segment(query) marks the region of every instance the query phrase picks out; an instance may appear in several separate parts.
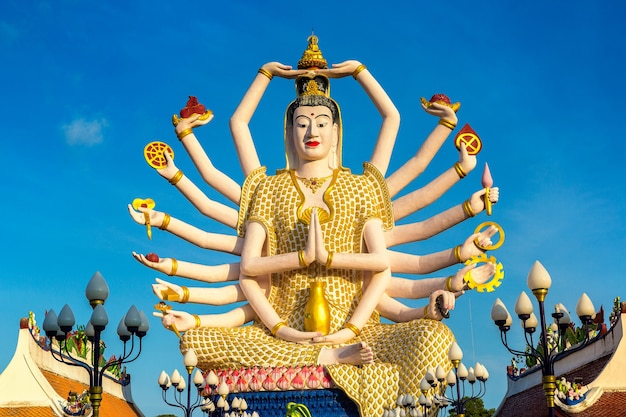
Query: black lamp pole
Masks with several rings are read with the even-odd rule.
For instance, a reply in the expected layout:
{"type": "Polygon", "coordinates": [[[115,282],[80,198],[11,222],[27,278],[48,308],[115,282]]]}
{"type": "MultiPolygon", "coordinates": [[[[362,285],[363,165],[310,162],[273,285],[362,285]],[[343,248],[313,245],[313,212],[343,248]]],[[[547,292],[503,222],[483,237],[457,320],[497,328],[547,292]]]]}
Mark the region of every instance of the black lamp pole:
{"type": "Polygon", "coordinates": [[[132,306],[120,322],[117,330],[120,340],[124,343],[123,354],[117,359],[100,368],[101,354],[100,348],[101,340],[101,335],[108,323],[108,316],[104,307],[105,302],[109,294],[109,288],[101,274],[97,271],[88,283],[85,294],[93,309],[90,320],[85,329],[85,333],[92,346],[91,363],[84,362],[72,356],[67,345],[67,338],[75,323],[75,319],[71,308],[66,304],[58,315],[52,310],[47,313],[43,325],[44,330],[51,343],[54,338],[59,344],[58,352],[53,348],[52,343],[50,351],[54,359],[65,364],[84,368],[89,374],[89,385],[90,399],[94,417],[99,417],[100,406],[102,399],[102,383],[104,372],[114,366],[120,366],[124,363],[129,363],[137,359],[141,353],[142,339],[147,333],[149,326],[148,320],[143,312],[138,311],[136,307],[132,306]],[[135,348],[135,336],[138,340],[138,350],[131,360],[131,356],[135,348]],[[131,346],[127,350],[127,342],[132,339],[131,346]]]}

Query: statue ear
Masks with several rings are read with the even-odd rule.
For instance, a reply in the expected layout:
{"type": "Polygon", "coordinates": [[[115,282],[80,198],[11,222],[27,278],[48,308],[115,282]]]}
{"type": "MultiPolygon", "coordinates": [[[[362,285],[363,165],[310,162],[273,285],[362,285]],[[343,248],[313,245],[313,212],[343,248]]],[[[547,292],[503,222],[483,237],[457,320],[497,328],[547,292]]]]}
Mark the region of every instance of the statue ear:
{"type": "Polygon", "coordinates": [[[336,148],[338,144],[339,138],[339,127],[337,123],[333,123],[333,147],[336,148]]]}

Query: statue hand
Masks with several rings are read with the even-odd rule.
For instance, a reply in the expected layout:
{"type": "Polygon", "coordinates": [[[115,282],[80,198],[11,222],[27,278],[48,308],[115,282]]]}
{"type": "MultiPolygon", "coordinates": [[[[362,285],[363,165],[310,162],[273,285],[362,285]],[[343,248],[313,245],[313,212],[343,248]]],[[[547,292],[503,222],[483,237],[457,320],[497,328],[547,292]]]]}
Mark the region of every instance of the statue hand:
{"type": "Polygon", "coordinates": [[[470,270],[471,275],[474,281],[478,284],[482,284],[488,281],[495,274],[496,270],[496,265],[490,262],[487,262],[475,268],[470,270]]]}
{"type": "Polygon", "coordinates": [[[276,337],[280,339],[296,343],[307,344],[311,343],[314,338],[320,336],[320,332],[303,332],[287,326],[285,326],[280,328],[276,334],[276,337]]]}
{"type": "Polygon", "coordinates": [[[317,210],[313,210],[309,227],[309,231],[306,245],[304,251],[304,258],[308,266],[309,265],[316,260],[316,233],[313,220],[313,217],[316,211],[317,210]]]}
{"type": "Polygon", "coordinates": [[[345,343],[353,339],[355,335],[351,330],[347,329],[342,329],[334,333],[324,336],[319,336],[314,338],[313,342],[317,344],[332,344],[332,345],[345,343]]]}
{"type": "Polygon", "coordinates": [[[165,151],[164,156],[166,160],[166,165],[164,168],[156,169],[157,173],[169,181],[179,170],[175,164],[169,152],[165,151]]]}
{"type": "Polygon", "coordinates": [[[183,332],[195,328],[195,319],[192,315],[188,313],[183,311],[167,310],[164,314],[160,312],[153,312],[153,316],[161,318],[162,323],[165,328],[171,330],[173,325],[179,332],[183,332]]]}
{"type": "Polygon", "coordinates": [[[180,133],[187,129],[205,125],[209,123],[214,117],[213,113],[209,109],[203,114],[205,115],[195,114],[195,112],[192,116],[185,118],[180,118],[176,115],[172,116],[175,118],[175,132],[178,137],[179,132],[180,133]]]}
{"type": "Polygon", "coordinates": [[[349,60],[336,64],[332,64],[332,68],[328,69],[316,70],[315,72],[325,75],[329,78],[342,78],[347,76],[351,76],[359,65],[361,65],[361,62],[354,60],[349,60]]]}
{"type": "Polygon", "coordinates": [[[499,231],[495,226],[489,226],[488,228],[479,233],[471,234],[461,246],[460,252],[461,258],[464,261],[474,256],[480,255],[486,252],[482,249],[478,248],[474,243],[474,240],[478,239],[478,242],[481,246],[486,247],[492,246],[491,238],[499,231]]]}
{"type": "MultiPolygon", "coordinates": [[[[445,290],[437,290],[430,294],[428,307],[427,308],[427,314],[428,318],[441,321],[444,317],[441,310],[445,312],[449,311],[454,309],[455,304],[455,300],[458,295],[445,290]],[[437,306],[437,298],[441,296],[439,306],[437,306]]],[[[460,295],[462,293],[456,293],[460,295]]]]}
{"type": "Polygon", "coordinates": [[[464,172],[468,174],[476,167],[477,163],[477,159],[475,155],[469,155],[466,148],[466,144],[462,141],[459,151],[460,157],[459,162],[464,172]]]}
{"type": "Polygon", "coordinates": [[[158,278],[156,278],[157,283],[152,285],[152,291],[160,300],[164,301],[163,292],[169,290],[175,292],[178,296],[178,300],[183,299],[183,291],[181,287],[177,285],[158,278]]]}
{"type": "Polygon", "coordinates": [[[422,108],[429,114],[441,118],[445,119],[455,124],[458,123],[458,119],[454,110],[450,107],[446,105],[439,103],[432,103],[432,105],[428,106],[422,103],[421,104],[422,108]]]}
{"type": "MultiPolygon", "coordinates": [[[[485,187],[473,193],[470,199],[470,204],[473,212],[477,214],[481,212],[485,209],[484,196],[486,192],[485,187]]],[[[499,197],[499,187],[491,187],[489,191],[489,200],[494,204],[498,203],[499,197]]]]}
{"type": "Polygon", "coordinates": [[[313,227],[315,232],[315,260],[322,264],[326,263],[328,259],[328,252],[325,246],[325,241],[319,220],[318,214],[318,210],[314,209],[311,218],[311,227],[313,227]]]}
{"type": "Polygon", "coordinates": [[[294,79],[298,76],[306,73],[308,70],[293,70],[292,66],[283,64],[278,62],[270,62],[263,65],[262,68],[269,72],[273,76],[275,76],[287,79],[294,79]]]}
{"type": "Polygon", "coordinates": [[[143,254],[139,254],[135,252],[132,252],[132,256],[139,262],[146,266],[168,275],[172,272],[172,264],[173,266],[172,258],[160,258],[158,262],[153,262],[148,260],[143,254]]]}
{"type": "Polygon", "coordinates": [[[146,217],[145,214],[147,213],[149,217],[151,226],[159,227],[162,225],[165,215],[166,214],[162,212],[140,207],[137,211],[133,208],[131,204],[128,204],[128,210],[131,217],[135,222],[141,225],[145,225],[146,221],[146,217]]]}

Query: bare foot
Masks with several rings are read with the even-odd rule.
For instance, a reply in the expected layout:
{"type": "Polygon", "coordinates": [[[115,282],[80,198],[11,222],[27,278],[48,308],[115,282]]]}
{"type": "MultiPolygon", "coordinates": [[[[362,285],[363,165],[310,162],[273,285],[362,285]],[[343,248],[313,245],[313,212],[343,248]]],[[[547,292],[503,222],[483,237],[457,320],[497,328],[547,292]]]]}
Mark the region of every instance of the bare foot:
{"type": "Polygon", "coordinates": [[[323,349],[320,354],[319,359],[319,363],[323,365],[339,364],[340,363],[356,365],[367,364],[373,363],[373,353],[370,347],[365,342],[362,342],[342,347],[330,349],[323,349]]]}

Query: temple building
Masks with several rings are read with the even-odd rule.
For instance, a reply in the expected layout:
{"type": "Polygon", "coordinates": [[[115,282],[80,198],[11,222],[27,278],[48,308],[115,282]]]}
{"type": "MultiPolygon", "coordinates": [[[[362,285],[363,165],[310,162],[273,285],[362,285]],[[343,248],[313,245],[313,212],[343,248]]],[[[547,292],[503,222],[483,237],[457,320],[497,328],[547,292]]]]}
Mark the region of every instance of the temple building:
{"type": "MultiPolygon", "coordinates": [[[[555,416],[560,417],[598,417],[626,416],[626,349],[624,316],[626,312],[626,303],[616,302],[616,307],[610,321],[610,326],[608,330],[601,324],[600,334],[586,347],[562,358],[555,363],[555,375],[557,379],[557,387],[562,387],[561,393],[555,397],[555,416]]],[[[540,366],[535,366],[520,373],[508,369],[508,387],[507,392],[495,415],[499,417],[545,417],[548,411],[546,398],[542,386],[542,375],[540,366]]]]}
{"type": "MultiPolygon", "coordinates": [[[[90,416],[92,412],[88,399],[89,385],[89,373],[80,366],[73,366],[56,361],[50,353],[50,347],[45,336],[39,334],[32,312],[29,318],[21,318],[20,323],[18,341],[13,358],[0,375],[0,417],[13,416],[60,417],[78,415],[90,416]]],[[[103,389],[100,417],[127,417],[144,415],[133,402],[129,375],[122,371],[118,377],[106,371],[103,381],[103,389]]],[[[85,347],[78,347],[86,352],[85,347]]]]}

